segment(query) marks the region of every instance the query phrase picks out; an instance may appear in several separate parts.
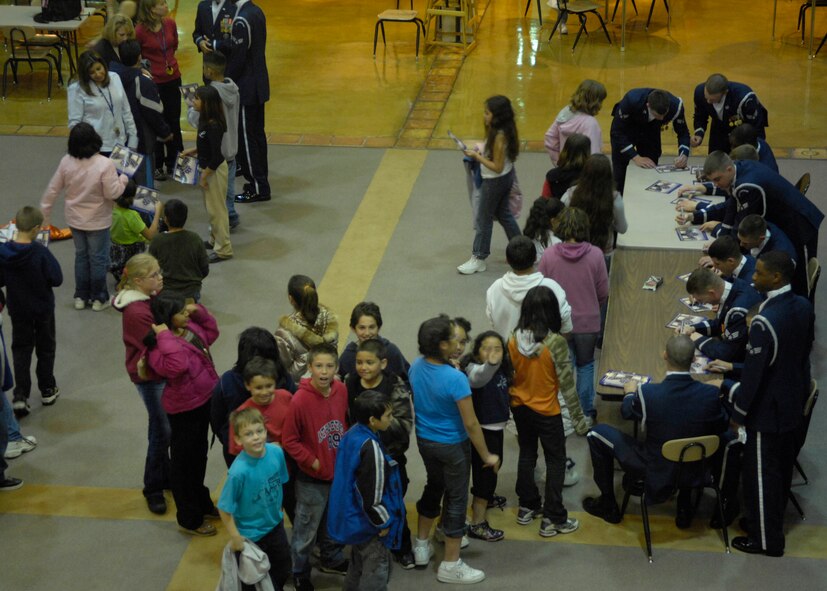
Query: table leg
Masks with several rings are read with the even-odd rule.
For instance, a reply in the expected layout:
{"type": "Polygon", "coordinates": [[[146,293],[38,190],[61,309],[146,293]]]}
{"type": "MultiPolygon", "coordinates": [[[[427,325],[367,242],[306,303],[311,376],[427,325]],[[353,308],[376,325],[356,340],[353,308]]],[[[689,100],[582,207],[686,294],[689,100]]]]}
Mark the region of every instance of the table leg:
{"type": "Polygon", "coordinates": [[[808,52],[809,56],[809,60],[814,58],[814,28],[815,18],[816,4],[816,0],[811,0],[811,19],[809,39],[809,48],[808,52]]]}
{"type": "Polygon", "coordinates": [[[625,46],[626,12],[626,0],[622,0],[622,14],[621,37],[621,52],[625,52],[625,46]]]}

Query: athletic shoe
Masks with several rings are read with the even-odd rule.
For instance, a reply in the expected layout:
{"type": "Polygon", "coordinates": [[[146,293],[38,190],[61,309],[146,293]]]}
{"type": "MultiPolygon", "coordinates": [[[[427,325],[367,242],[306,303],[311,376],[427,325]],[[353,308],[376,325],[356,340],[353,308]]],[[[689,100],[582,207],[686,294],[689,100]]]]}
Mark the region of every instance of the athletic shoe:
{"type": "Polygon", "coordinates": [[[580,478],[580,475],[578,471],[574,469],[576,464],[573,459],[566,457],[566,463],[565,476],[563,485],[566,487],[572,486],[578,483],[580,478]]]}
{"type": "Polygon", "coordinates": [[[559,28],[560,34],[563,35],[567,35],[568,33],[568,29],[566,23],[562,23],[559,28]]]}
{"type": "Polygon", "coordinates": [[[523,507],[519,507],[517,515],[517,523],[521,525],[526,525],[532,522],[536,518],[540,516],[542,512],[541,509],[532,509],[523,507]]]}
{"type": "Polygon", "coordinates": [[[446,567],[444,561],[440,564],[437,575],[437,580],[444,583],[459,584],[472,584],[480,582],[485,579],[485,575],[483,571],[473,568],[466,564],[459,558],[456,563],[451,567],[446,567]]]}
{"type": "Polygon", "coordinates": [[[484,272],[487,267],[484,259],[481,259],[473,256],[467,261],[456,268],[460,274],[469,275],[479,272],[484,272]]]}
{"type": "Polygon", "coordinates": [[[12,403],[12,408],[14,413],[17,418],[21,418],[27,416],[30,412],[30,406],[26,399],[15,399],[12,403]]]}
{"type": "Polygon", "coordinates": [[[347,574],[349,564],[348,560],[345,560],[340,563],[336,565],[322,565],[319,567],[322,572],[332,574],[337,574],[343,576],[347,574]]]}
{"type": "Polygon", "coordinates": [[[41,400],[43,406],[49,406],[54,404],[60,395],[58,387],[53,388],[49,388],[42,392],[41,393],[41,400]]]}
{"type": "Polygon", "coordinates": [[[416,565],[413,553],[409,551],[397,554],[395,554],[395,559],[404,570],[409,570],[415,568],[416,565]]]}
{"type": "Polygon", "coordinates": [[[552,537],[558,534],[567,534],[576,531],[579,527],[579,521],[572,518],[567,519],[565,522],[553,524],[549,518],[542,518],[541,525],[539,531],[539,535],[543,537],[552,537]]]}
{"type": "Polygon", "coordinates": [[[23,483],[21,479],[6,477],[0,481],[0,492],[3,492],[16,490],[22,487],[23,483]]]}
{"type": "MultiPolygon", "coordinates": [[[[435,530],[434,537],[437,542],[444,543],[445,539],[444,532],[441,523],[436,526],[435,530]]],[[[460,546],[462,550],[470,545],[470,541],[467,535],[463,535],[461,541],[460,546]]]]}
{"type": "Polygon", "coordinates": [[[103,301],[94,300],[92,304],[92,310],[96,312],[102,311],[110,307],[111,303],[107,300],[103,301]]]}
{"type": "Polygon", "coordinates": [[[167,506],[166,501],[162,493],[156,493],[158,494],[153,494],[146,497],[147,506],[152,513],[156,514],[161,515],[165,514],[167,510],[167,506]]]}
{"type": "Polygon", "coordinates": [[[505,497],[494,494],[492,498],[488,503],[487,507],[488,509],[497,508],[502,509],[506,506],[507,500],[505,497]]]}
{"type": "Polygon", "coordinates": [[[32,436],[28,437],[24,436],[21,440],[9,441],[4,456],[5,459],[13,459],[18,457],[24,453],[30,452],[36,448],[37,444],[36,438],[32,436]]]}
{"type": "Polygon", "coordinates": [[[208,254],[208,263],[213,264],[222,262],[228,260],[233,257],[223,257],[219,255],[214,251],[213,251],[208,254]]]}
{"type": "Polygon", "coordinates": [[[213,250],[214,248],[214,243],[210,241],[206,240],[203,241],[203,242],[205,249],[209,250],[213,250]]]}
{"type": "Polygon", "coordinates": [[[85,309],[86,305],[86,301],[81,298],[74,298],[74,308],[77,310],[81,310],[85,309]]]}
{"type": "Polygon", "coordinates": [[[199,527],[195,529],[191,529],[180,527],[183,532],[196,536],[202,537],[206,537],[213,536],[217,534],[217,530],[213,525],[209,523],[203,522],[199,527]]]}
{"type": "Polygon", "coordinates": [[[504,539],[504,532],[501,530],[494,529],[490,527],[487,521],[482,521],[481,523],[468,525],[468,536],[488,542],[496,542],[504,539]]]}
{"type": "Polygon", "coordinates": [[[417,544],[418,540],[414,544],[413,551],[414,561],[416,568],[423,568],[427,566],[434,554],[434,550],[432,545],[429,540],[424,544],[417,544]]]}

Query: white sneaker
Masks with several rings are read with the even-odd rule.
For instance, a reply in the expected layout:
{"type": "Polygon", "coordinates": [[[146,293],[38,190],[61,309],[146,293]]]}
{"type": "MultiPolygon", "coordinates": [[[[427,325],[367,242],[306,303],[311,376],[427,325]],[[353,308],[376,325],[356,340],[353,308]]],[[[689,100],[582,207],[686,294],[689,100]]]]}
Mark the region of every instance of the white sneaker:
{"type": "Polygon", "coordinates": [[[92,310],[96,312],[102,311],[110,307],[111,303],[107,300],[103,301],[94,300],[92,304],[92,310]]]}
{"type": "Polygon", "coordinates": [[[5,459],[14,459],[25,453],[29,452],[35,449],[37,445],[36,437],[30,436],[17,441],[9,441],[4,456],[5,459]]]}
{"type": "Polygon", "coordinates": [[[458,272],[462,274],[467,275],[485,271],[487,267],[484,259],[482,259],[472,256],[468,261],[457,267],[458,272]]]}
{"type": "Polygon", "coordinates": [[[568,34],[568,30],[567,26],[565,22],[564,22],[560,24],[559,30],[561,35],[566,35],[568,34]]]}
{"type": "MultiPolygon", "coordinates": [[[[444,543],[445,541],[445,536],[441,524],[438,524],[435,529],[434,537],[437,542],[444,543]]],[[[470,540],[467,535],[463,535],[461,541],[460,547],[463,549],[467,548],[470,544],[470,540]]]]}
{"type": "Polygon", "coordinates": [[[426,544],[419,544],[415,542],[413,547],[414,563],[416,567],[423,567],[427,566],[434,554],[434,550],[432,545],[429,540],[426,544]]]}
{"type": "Polygon", "coordinates": [[[81,298],[74,298],[74,308],[77,310],[81,310],[85,309],[86,305],[86,302],[81,298]]]}
{"type": "Polygon", "coordinates": [[[580,476],[579,472],[575,468],[575,462],[570,458],[566,458],[566,466],[564,482],[564,486],[567,487],[573,486],[579,482],[580,476]]]}
{"type": "Polygon", "coordinates": [[[485,579],[485,575],[483,571],[473,568],[466,564],[459,558],[453,567],[446,567],[444,561],[440,564],[437,575],[438,581],[451,584],[472,584],[480,582],[485,579]]]}

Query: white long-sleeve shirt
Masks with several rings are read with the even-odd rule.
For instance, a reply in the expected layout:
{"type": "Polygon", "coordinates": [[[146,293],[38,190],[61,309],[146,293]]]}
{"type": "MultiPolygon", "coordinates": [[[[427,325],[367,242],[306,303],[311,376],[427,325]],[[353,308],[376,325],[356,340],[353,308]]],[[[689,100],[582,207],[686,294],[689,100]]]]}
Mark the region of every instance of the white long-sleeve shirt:
{"type": "Polygon", "coordinates": [[[111,152],[116,144],[121,144],[133,149],[138,147],[138,133],[122,83],[117,73],[109,72],[110,83],[104,87],[99,87],[94,82],[90,84],[91,95],[86,93],[77,81],[68,87],[68,125],[70,129],[80,122],[88,122],[102,138],[101,152],[111,152]]]}

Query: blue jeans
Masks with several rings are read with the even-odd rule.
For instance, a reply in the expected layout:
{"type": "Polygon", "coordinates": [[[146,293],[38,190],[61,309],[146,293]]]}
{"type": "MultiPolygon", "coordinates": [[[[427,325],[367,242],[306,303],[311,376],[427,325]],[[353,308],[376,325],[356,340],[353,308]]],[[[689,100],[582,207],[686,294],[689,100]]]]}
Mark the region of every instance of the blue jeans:
{"type": "Polygon", "coordinates": [[[582,411],[585,416],[594,418],[596,414],[594,403],[595,396],[594,375],[595,370],[594,353],[599,333],[575,333],[569,343],[569,347],[572,360],[576,367],[576,386],[582,411]]]}
{"type": "Polygon", "coordinates": [[[471,463],[470,442],[466,440],[462,442],[452,444],[440,443],[417,437],[417,443],[426,471],[426,483],[421,497],[417,503],[417,511],[424,517],[434,519],[442,513],[442,526],[446,537],[458,538],[465,534],[465,522],[468,499],[470,469],[471,463]],[[441,507],[443,496],[445,500],[445,506],[441,507]]]}
{"type": "Polygon", "coordinates": [[[351,559],[345,581],[342,587],[342,591],[387,591],[391,570],[391,554],[383,542],[384,538],[376,536],[364,543],[351,545],[351,559]]]}
{"type": "Polygon", "coordinates": [[[169,451],[171,431],[167,415],[161,405],[161,398],[166,382],[144,382],[135,384],[138,391],[148,412],[148,445],[145,465],[143,493],[145,497],[162,494],[164,489],[170,488],[170,458],[169,451]]]}
{"type": "MultiPolygon", "coordinates": [[[[7,418],[9,414],[14,415],[11,411],[11,406],[8,401],[4,392],[0,391],[0,404],[3,408],[0,411],[0,480],[5,480],[5,471],[8,465],[4,457],[7,447],[9,439],[9,428],[7,418]]],[[[0,359],[0,365],[2,365],[2,359],[0,359]]]]}
{"type": "Polygon", "coordinates": [[[19,424],[14,415],[12,407],[8,402],[4,393],[0,393],[3,399],[2,406],[3,407],[0,411],[4,417],[4,423],[6,427],[4,430],[7,434],[8,441],[19,441],[23,438],[20,432],[19,424]]]}
{"type": "Polygon", "coordinates": [[[74,297],[87,301],[95,301],[106,302],[109,298],[106,282],[106,274],[109,266],[110,232],[109,228],[101,230],[88,231],[71,228],[74,244],[76,249],[74,270],[76,287],[75,288],[74,297]]]}
{"type": "Polygon", "coordinates": [[[229,223],[231,227],[237,225],[239,222],[239,215],[235,208],[234,198],[236,193],[235,190],[236,164],[235,159],[231,160],[227,160],[228,170],[228,187],[226,197],[226,202],[229,218],[229,223]]]}
{"type": "Polygon", "coordinates": [[[317,480],[311,481],[305,476],[297,475],[295,484],[296,498],[296,505],[291,544],[292,550],[292,567],[294,576],[309,577],[311,569],[310,560],[311,551],[318,538],[322,564],[332,566],[341,564],[344,560],[343,547],[332,540],[327,532],[327,505],[331,484],[317,480]]]}
{"type": "Polygon", "coordinates": [[[508,240],[521,233],[514,217],[509,207],[509,196],[514,180],[514,169],[504,176],[487,179],[483,179],[480,199],[475,226],[476,231],[472,249],[472,255],[483,260],[489,256],[493,227],[494,218],[504,227],[508,240]]]}

